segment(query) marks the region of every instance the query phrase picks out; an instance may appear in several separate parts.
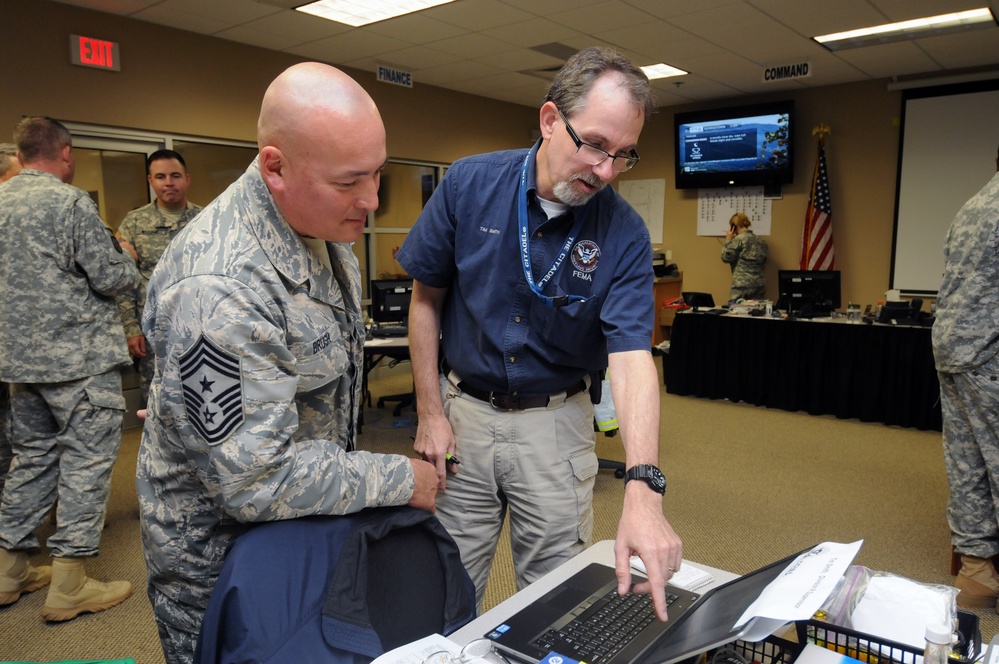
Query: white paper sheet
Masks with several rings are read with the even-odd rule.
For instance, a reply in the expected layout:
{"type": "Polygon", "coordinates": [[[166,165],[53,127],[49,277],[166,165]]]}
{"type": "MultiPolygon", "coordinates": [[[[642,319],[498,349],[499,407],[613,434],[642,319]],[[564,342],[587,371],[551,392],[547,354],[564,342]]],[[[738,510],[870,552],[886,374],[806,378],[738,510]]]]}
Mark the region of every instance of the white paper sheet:
{"type": "Polygon", "coordinates": [[[864,540],[848,544],[825,542],[800,555],[773,581],[767,586],[756,601],[747,609],[736,623],[738,627],[754,617],[776,620],[775,628],[786,622],[808,619],[820,608],[855,557],[864,540]]]}

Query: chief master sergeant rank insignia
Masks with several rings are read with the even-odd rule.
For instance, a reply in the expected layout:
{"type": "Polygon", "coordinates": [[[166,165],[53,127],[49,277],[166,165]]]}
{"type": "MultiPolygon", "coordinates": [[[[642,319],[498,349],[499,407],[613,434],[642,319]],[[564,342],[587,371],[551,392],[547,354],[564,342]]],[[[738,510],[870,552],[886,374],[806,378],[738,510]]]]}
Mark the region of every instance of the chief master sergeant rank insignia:
{"type": "Polygon", "coordinates": [[[202,335],[193,346],[180,357],[180,371],[186,411],[188,420],[208,444],[216,444],[224,440],[243,420],[243,395],[241,387],[240,361],[237,357],[217,347],[202,335]]]}

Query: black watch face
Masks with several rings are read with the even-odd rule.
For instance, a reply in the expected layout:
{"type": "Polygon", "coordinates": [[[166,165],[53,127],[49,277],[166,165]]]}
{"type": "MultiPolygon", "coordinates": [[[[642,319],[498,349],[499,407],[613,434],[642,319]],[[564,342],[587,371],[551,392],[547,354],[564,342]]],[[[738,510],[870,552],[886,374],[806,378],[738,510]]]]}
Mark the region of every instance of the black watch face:
{"type": "Polygon", "coordinates": [[[634,467],[628,471],[627,479],[638,479],[644,481],[654,490],[664,495],[666,485],[666,479],[662,472],[654,466],[650,465],[641,465],[634,467]]]}

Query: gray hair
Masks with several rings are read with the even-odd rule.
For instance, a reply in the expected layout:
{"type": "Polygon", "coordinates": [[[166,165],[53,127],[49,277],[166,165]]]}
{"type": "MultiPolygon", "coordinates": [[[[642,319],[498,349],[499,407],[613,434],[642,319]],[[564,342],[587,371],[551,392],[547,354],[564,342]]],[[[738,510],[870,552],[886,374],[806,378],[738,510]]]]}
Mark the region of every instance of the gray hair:
{"type": "Polygon", "coordinates": [[[586,105],[587,97],[595,81],[608,72],[618,72],[624,80],[622,86],[637,107],[642,108],[645,120],[656,110],[656,100],[647,76],[630,59],[611,49],[600,47],[588,47],[573,55],[557,73],[544,102],[552,101],[565,116],[571,116],[586,105]]]}

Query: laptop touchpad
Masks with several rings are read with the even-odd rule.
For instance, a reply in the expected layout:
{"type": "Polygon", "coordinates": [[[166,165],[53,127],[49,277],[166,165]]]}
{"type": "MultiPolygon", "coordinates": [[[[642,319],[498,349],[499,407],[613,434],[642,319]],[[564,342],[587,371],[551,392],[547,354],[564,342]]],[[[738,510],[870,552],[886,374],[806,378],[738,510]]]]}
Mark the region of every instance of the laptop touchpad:
{"type": "Polygon", "coordinates": [[[586,592],[570,587],[564,587],[555,590],[550,593],[541,600],[547,607],[554,609],[561,613],[567,612],[573,609],[580,603],[588,598],[590,593],[586,592]]]}

